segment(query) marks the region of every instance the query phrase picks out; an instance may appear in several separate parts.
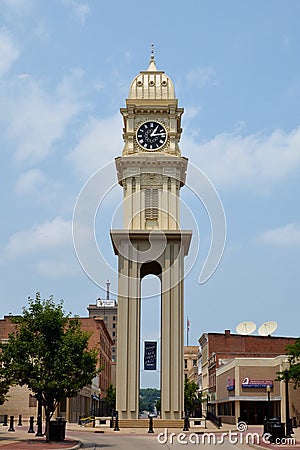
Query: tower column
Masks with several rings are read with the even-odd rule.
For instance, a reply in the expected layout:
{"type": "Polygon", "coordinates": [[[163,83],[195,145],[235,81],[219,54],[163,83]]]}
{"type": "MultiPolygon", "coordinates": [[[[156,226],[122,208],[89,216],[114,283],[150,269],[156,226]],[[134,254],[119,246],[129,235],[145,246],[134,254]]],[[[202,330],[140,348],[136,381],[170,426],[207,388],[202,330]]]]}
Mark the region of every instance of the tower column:
{"type": "Polygon", "coordinates": [[[181,241],[168,243],[165,253],[164,269],[162,273],[162,319],[161,342],[161,415],[162,419],[181,419],[184,407],[183,400],[183,343],[184,345],[183,337],[184,333],[183,326],[183,310],[184,306],[183,287],[183,253],[181,249],[181,241]]]}
{"type": "Polygon", "coordinates": [[[130,245],[124,241],[121,244],[119,258],[119,291],[118,300],[119,318],[121,318],[118,322],[118,359],[116,379],[117,399],[116,407],[119,414],[119,419],[138,419],[139,415],[139,407],[140,351],[140,284],[138,264],[130,259],[130,245]],[[129,255],[128,259],[122,255],[129,255]]]}

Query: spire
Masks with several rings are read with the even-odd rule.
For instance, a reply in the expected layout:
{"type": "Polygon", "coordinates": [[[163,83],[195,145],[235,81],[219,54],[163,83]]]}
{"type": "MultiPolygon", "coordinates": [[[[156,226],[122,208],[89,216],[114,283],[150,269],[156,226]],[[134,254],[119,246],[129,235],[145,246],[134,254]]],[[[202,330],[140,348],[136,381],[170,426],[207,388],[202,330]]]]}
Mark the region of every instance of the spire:
{"type": "Polygon", "coordinates": [[[157,71],[157,70],[154,57],[154,44],[151,44],[151,55],[149,65],[147,71],[157,71]]]}

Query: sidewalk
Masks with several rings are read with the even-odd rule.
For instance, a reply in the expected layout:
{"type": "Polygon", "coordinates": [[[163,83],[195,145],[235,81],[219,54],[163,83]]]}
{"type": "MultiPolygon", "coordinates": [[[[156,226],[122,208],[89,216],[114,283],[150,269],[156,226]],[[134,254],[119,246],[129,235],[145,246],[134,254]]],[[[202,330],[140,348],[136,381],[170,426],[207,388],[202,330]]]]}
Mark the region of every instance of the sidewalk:
{"type": "MultiPolygon", "coordinates": [[[[117,432],[110,428],[103,427],[99,428],[92,428],[80,426],[74,423],[67,423],[66,434],[66,439],[62,442],[56,442],[46,443],[44,437],[35,437],[35,434],[29,434],[27,426],[15,427],[15,432],[7,432],[8,428],[0,425],[0,450],[11,450],[58,450],[62,449],[67,450],[71,450],[79,449],[81,444],[79,434],[82,434],[82,441],[87,434],[94,435],[102,432],[106,435],[123,436],[127,435],[146,436],[148,430],[144,428],[124,428],[117,432]],[[72,433],[74,433],[74,439],[72,439],[72,433]]],[[[256,433],[260,437],[259,441],[259,445],[249,443],[249,447],[260,449],[283,450],[300,449],[300,428],[295,428],[292,437],[296,439],[296,443],[286,442],[279,445],[263,442],[262,438],[263,426],[249,426],[248,430],[243,434],[250,433],[256,433]]],[[[237,431],[235,426],[225,424],[219,429],[212,424],[208,423],[206,428],[191,429],[187,434],[195,432],[200,433],[212,433],[216,434],[237,431]]],[[[183,430],[177,429],[168,429],[169,433],[174,432],[177,434],[183,430]]],[[[166,430],[154,428],[155,435],[166,430]]]]}
{"type": "MultiPolygon", "coordinates": [[[[265,442],[261,439],[259,445],[253,444],[252,443],[251,447],[259,449],[270,449],[274,450],[278,449],[285,450],[296,449],[300,449],[300,428],[294,428],[293,430],[292,439],[295,439],[295,444],[291,439],[285,438],[283,438],[287,440],[285,440],[280,444],[271,443],[265,442]]],[[[257,426],[249,426],[248,430],[246,431],[249,433],[258,433],[260,437],[261,436],[262,436],[263,431],[263,427],[257,426]]]]}
{"type": "Polygon", "coordinates": [[[75,449],[73,450],[80,448],[80,442],[73,439],[66,438],[63,442],[57,442],[45,443],[45,437],[35,437],[35,434],[28,433],[28,427],[22,426],[16,426],[14,432],[7,432],[8,427],[3,427],[1,423],[0,428],[0,448],[3,447],[3,450],[9,449],[14,450],[48,450],[46,449],[56,450],[65,449],[63,450],[75,449]]]}

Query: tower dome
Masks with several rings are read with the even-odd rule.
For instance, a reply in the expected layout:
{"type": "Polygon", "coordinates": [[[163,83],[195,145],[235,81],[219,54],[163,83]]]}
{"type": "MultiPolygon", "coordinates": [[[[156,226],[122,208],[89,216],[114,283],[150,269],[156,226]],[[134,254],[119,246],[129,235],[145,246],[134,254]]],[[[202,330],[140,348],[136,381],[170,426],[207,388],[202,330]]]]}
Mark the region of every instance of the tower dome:
{"type": "Polygon", "coordinates": [[[170,78],[162,71],[158,71],[155,63],[154,56],[153,48],[152,48],[150,61],[148,69],[145,71],[141,71],[134,79],[131,84],[129,95],[128,99],[135,100],[133,99],[150,100],[175,99],[175,92],[173,84],[170,78]]]}

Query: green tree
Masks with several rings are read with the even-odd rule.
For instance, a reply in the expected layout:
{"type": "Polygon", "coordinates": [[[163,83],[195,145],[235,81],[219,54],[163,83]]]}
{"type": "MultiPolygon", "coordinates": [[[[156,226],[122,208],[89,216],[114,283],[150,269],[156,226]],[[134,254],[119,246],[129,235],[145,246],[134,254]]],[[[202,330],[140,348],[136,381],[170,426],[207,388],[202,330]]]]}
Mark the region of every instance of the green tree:
{"type": "Polygon", "coordinates": [[[198,403],[198,395],[197,397],[198,385],[193,381],[189,382],[186,378],[185,380],[184,387],[184,407],[185,411],[187,414],[191,414],[195,409],[198,403]]]}
{"type": "Polygon", "coordinates": [[[147,411],[151,413],[155,412],[154,411],[154,408],[156,401],[160,396],[160,392],[158,389],[154,388],[146,388],[144,389],[140,389],[140,403],[139,408],[140,412],[147,411]]]}
{"type": "Polygon", "coordinates": [[[81,330],[79,318],[70,318],[70,314],[66,316],[63,310],[63,302],[55,304],[52,296],[46,300],[42,300],[38,292],[35,299],[28,298],[29,308],[23,308],[23,315],[12,318],[16,328],[15,332],[10,335],[7,343],[1,345],[2,349],[0,360],[2,364],[3,374],[6,380],[13,380],[14,385],[27,385],[44,407],[46,422],[46,439],[49,443],[49,426],[50,420],[58,404],[62,399],[75,396],[85,385],[89,385],[98,372],[97,365],[97,349],[89,350],[88,345],[90,334],[81,330]]]}
{"type": "MultiPolygon", "coordinates": [[[[1,375],[0,376],[0,405],[2,405],[6,400],[6,395],[9,389],[10,385],[10,384],[6,379],[1,377],[1,375]]],[[[0,373],[1,374],[1,371],[0,373]]]]}
{"type": "Polygon", "coordinates": [[[110,384],[107,390],[106,396],[105,399],[107,403],[108,409],[110,414],[115,410],[116,406],[116,391],[115,387],[111,384],[110,384]]]}
{"type": "Polygon", "coordinates": [[[161,400],[162,399],[158,398],[155,403],[155,407],[158,415],[162,414],[161,413],[161,400]]]}
{"type": "Polygon", "coordinates": [[[289,379],[294,381],[295,385],[295,388],[300,387],[300,338],[296,339],[295,344],[289,345],[286,349],[288,353],[288,358],[290,362],[290,367],[288,371],[288,377],[289,379]]]}

